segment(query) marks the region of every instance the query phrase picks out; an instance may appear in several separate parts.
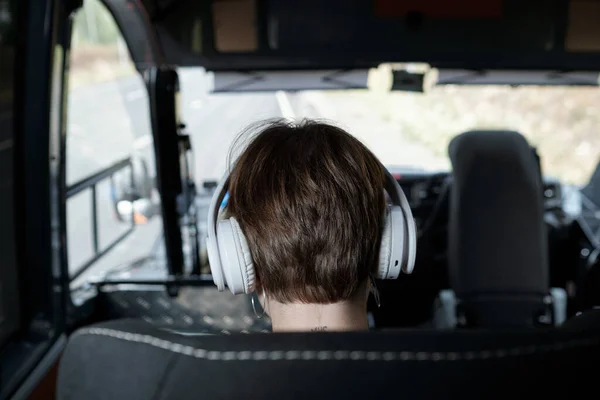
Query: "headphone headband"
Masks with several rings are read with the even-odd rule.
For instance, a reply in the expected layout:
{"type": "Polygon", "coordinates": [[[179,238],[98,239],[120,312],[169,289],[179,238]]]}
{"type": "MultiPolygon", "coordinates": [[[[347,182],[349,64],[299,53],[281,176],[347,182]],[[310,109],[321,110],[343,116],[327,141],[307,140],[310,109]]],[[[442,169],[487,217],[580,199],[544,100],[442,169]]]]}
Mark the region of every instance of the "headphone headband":
{"type": "MultiPolygon", "coordinates": [[[[380,163],[385,175],[384,188],[390,197],[393,205],[400,206],[403,210],[408,211],[407,216],[412,219],[412,211],[404,193],[398,183],[389,171],[380,163]]],[[[216,188],[210,203],[209,210],[208,227],[210,231],[216,233],[216,224],[218,217],[219,207],[216,206],[224,200],[230,180],[230,172],[226,170],[223,177],[216,188]]]]}

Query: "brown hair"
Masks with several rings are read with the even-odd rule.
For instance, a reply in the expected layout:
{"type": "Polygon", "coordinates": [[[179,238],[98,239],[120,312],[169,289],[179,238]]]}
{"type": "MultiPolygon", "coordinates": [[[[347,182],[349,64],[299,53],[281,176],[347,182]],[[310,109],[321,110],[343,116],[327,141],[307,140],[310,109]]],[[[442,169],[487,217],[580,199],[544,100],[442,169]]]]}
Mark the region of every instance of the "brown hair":
{"type": "Polygon", "coordinates": [[[254,263],[257,279],[257,287],[263,288],[271,297],[280,302],[331,303],[351,299],[377,267],[385,207],[384,182],[384,170],[374,154],[358,140],[340,128],[325,123],[307,120],[297,124],[277,120],[263,123],[258,132],[238,158],[231,172],[227,213],[237,219],[247,239],[254,263]]]}

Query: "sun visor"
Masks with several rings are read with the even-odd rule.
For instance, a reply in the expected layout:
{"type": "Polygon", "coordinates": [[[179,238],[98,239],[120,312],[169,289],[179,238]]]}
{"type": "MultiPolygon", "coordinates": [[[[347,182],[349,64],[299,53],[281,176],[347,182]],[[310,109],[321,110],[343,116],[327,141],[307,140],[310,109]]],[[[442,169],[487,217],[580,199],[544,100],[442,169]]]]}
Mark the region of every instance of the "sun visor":
{"type": "Polygon", "coordinates": [[[249,92],[286,90],[284,91],[361,89],[367,88],[368,69],[360,70],[346,71],[322,70],[288,71],[264,71],[242,72],[214,72],[213,88],[212,92],[249,92]]]}
{"type": "Polygon", "coordinates": [[[439,85],[531,85],[554,86],[598,86],[600,75],[596,72],[576,71],[570,72],[546,71],[541,70],[535,71],[500,70],[482,71],[474,71],[454,69],[440,69],[438,73],[436,84],[439,85]]]}

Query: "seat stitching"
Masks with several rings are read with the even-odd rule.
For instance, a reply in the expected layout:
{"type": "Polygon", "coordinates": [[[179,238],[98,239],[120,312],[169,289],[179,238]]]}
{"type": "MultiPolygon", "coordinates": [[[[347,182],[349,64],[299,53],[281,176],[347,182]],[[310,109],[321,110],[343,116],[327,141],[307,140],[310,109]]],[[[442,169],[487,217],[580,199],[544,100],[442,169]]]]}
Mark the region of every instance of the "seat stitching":
{"type": "Polygon", "coordinates": [[[421,351],[401,351],[323,350],[316,351],[304,350],[279,350],[269,351],[259,350],[229,351],[207,350],[177,343],[147,335],[102,328],[86,328],[76,332],[73,336],[93,335],[110,337],[125,341],[145,344],[175,353],[193,357],[199,359],[214,361],[239,361],[243,360],[256,361],[287,361],[291,360],[318,361],[334,360],[369,361],[426,361],[430,362],[451,361],[476,361],[497,359],[560,351],[572,348],[600,345],[600,337],[596,338],[577,339],[549,344],[522,346],[518,347],[459,352],[421,351]]]}

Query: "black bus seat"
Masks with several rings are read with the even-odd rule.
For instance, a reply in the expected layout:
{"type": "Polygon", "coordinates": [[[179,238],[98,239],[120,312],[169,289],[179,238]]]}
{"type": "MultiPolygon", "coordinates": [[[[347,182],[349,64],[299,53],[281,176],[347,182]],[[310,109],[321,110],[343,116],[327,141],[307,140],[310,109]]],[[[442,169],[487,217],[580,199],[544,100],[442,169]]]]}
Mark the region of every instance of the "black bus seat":
{"type": "Polygon", "coordinates": [[[565,330],[574,331],[581,331],[585,332],[591,329],[600,330],[600,307],[594,307],[593,309],[583,312],[579,313],[574,317],[571,318],[561,327],[565,330]]]}
{"type": "Polygon", "coordinates": [[[552,293],[549,284],[549,272],[546,228],[543,217],[544,212],[542,182],[538,160],[524,137],[517,132],[505,131],[474,131],[461,134],[453,139],[448,150],[453,169],[453,184],[450,197],[449,229],[449,275],[452,295],[441,293],[440,302],[454,297],[455,307],[450,307],[458,326],[496,328],[545,326],[556,322],[555,309],[564,309],[562,302],[556,308],[553,303],[567,299],[558,292],[552,293]]]}
{"type": "MultiPolygon", "coordinates": [[[[432,327],[442,330],[447,329],[453,329],[465,324],[465,321],[459,321],[461,314],[457,298],[453,290],[441,290],[433,306],[433,318],[432,327]]],[[[499,313],[510,308],[511,300],[515,299],[512,310],[513,314],[508,317],[512,321],[519,321],[524,325],[528,325],[531,318],[530,310],[537,307],[539,303],[539,296],[533,296],[530,298],[531,306],[523,308],[519,307],[527,300],[516,296],[501,296],[497,299],[492,297],[486,307],[493,321],[491,323],[493,327],[497,322],[497,317],[493,312],[494,302],[498,303],[499,313]],[[519,314],[522,310],[523,314],[519,314]]],[[[547,324],[557,326],[561,325],[566,321],[567,315],[567,304],[568,300],[566,290],[562,288],[551,288],[549,297],[546,298],[546,302],[552,307],[548,309],[549,312],[539,315],[539,319],[548,318],[547,324]]],[[[480,318],[478,325],[486,326],[489,323],[480,318]]],[[[480,304],[484,304],[484,299],[479,299],[480,304]]],[[[519,325],[519,322],[514,325],[519,325]]]]}
{"type": "Polygon", "coordinates": [[[572,332],[555,328],[514,331],[449,331],[419,330],[384,332],[328,333],[242,334],[188,337],[162,331],[140,320],[119,320],[88,327],[72,334],[60,364],[57,395],[59,400],[128,399],[223,399],[246,398],[260,399],[339,398],[407,398],[524,397],[568,394],[572,397],[595,387],[594,364],[600,357],[600,329],[572,332]]]}

